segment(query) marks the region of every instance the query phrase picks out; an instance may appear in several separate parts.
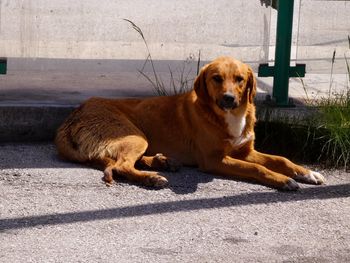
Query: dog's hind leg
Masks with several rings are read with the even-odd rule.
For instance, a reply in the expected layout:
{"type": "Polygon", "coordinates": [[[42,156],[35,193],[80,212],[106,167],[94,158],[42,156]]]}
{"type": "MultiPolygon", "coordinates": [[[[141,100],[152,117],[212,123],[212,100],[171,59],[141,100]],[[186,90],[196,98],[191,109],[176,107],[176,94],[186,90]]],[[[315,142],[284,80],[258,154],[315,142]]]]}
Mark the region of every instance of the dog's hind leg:
{"type": "Polygon", "coordinates": [[[97,161],[104,165],[104,179],[107,183],[111,183],[113,179],[113,172],[126,178],[129,180],[143,185],[157,187],[164,187],[168,183],[167,179],[156,172],[144,171],[139,170],[135,168],[135,164],[137,160],[139,160],[146,150],[148,146],[146,139],[141,136],[131,135],[115,141],[112,141],[106,145],[106,152],[112,152],[114,156],[113,158],[103,156],[97,161]]]}
{"type": "Polygon", "coordinates": [[[154,156],[142,156],[140,160],[136,163],[136,165],[142,168],[152,169],[156,170],[174,172],[178,171],[181,167],[181,163],[172,158],[167,157],[160,153],[159,153],[154,156]]]}

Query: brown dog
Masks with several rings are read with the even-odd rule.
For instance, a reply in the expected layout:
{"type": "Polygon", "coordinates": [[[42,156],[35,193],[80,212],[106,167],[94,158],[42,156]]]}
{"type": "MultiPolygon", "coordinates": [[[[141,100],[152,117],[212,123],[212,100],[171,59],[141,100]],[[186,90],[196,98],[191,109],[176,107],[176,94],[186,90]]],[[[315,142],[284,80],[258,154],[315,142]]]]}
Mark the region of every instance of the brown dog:
{"type": "Polygon", "coordinates": [[[264,154],[254,150],[255,107],[253,101],[256,91],[256,83],[254,75],[250,67],[229,57],[221,57],[203,67],[195,81],[193,90],[180,95],[142,99],[113,99],[91,98],[73,112],[58,130],[56,144],[60,155],[69,160],[96,165],[104,171],[104,180],[111,184],[113,172],[135,182],[160,188],[167,184],[167,179],[157,172],[138,170],[138,166],[162,170],[176,170],[179,164],[197,166],[202,171],[239,179],[252,180],[268,186],[285,190],[295,190],[299,188],[295,180],[306,183],[321,184],[325,181],[322,175],[295,164],[283,157],[264,154]]]}

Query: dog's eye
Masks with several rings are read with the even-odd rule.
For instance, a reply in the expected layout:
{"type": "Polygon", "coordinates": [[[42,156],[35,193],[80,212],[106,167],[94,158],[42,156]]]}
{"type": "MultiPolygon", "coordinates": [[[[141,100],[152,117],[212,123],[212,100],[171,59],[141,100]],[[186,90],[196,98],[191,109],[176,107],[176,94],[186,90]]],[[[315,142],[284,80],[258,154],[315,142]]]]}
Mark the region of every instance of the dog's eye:
{"type": "Polygon", "coordinates": [[[245,79],[243,77],[239,76],[236,77],[236,82],[240,83],[245,79]]]}
{"type": "Polygon", "coordinates": [[[214,75],[213,78],[214,81],[218,83],[220,83],[224,80],[223,79],[220,75],[214,75]]]}

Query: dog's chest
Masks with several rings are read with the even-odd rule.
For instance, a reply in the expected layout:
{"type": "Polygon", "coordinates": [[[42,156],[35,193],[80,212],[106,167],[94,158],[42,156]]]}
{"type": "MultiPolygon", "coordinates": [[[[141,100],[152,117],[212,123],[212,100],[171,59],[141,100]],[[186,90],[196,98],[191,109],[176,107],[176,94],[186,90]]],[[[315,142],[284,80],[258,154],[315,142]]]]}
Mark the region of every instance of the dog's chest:
{"type": "Polygon", "coordinates": [[[233,148],[234,147],[239,147],[243,145],[247,142],[251,140],[252,140],[252,134],[250,133],[245,134],[243,133],[246,126],[246,119],[245,115],[237,116],[234,115],[230,113],[227,113],[226,117],[225,115],[225,120],[227,124],[228,133],[233,138],[227,139],[233,148]]]}

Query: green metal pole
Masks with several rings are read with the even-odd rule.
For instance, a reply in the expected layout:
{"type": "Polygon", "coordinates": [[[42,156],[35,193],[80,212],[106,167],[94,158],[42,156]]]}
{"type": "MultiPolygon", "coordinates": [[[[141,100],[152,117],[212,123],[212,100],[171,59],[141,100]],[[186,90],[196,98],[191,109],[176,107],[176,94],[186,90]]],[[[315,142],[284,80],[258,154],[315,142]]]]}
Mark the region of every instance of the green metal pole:
{"type": "Polygon", "coordinates": [[[5,58],[0,58],[0,74],[6,74],[7,72],[7,59],[5,58]]]}
{"type": "Polygon", "coordinates": [[[294,4],[294,0],[279,0],[278,3],[277,31],[276,39],[276,43],[274,75],[273,96],[276,100],[276,104],[280,106],[287,106],[289,101],[288,102],[288,97],[290,69],[291,42],[292,37],[293,15],[294,4]]]}

